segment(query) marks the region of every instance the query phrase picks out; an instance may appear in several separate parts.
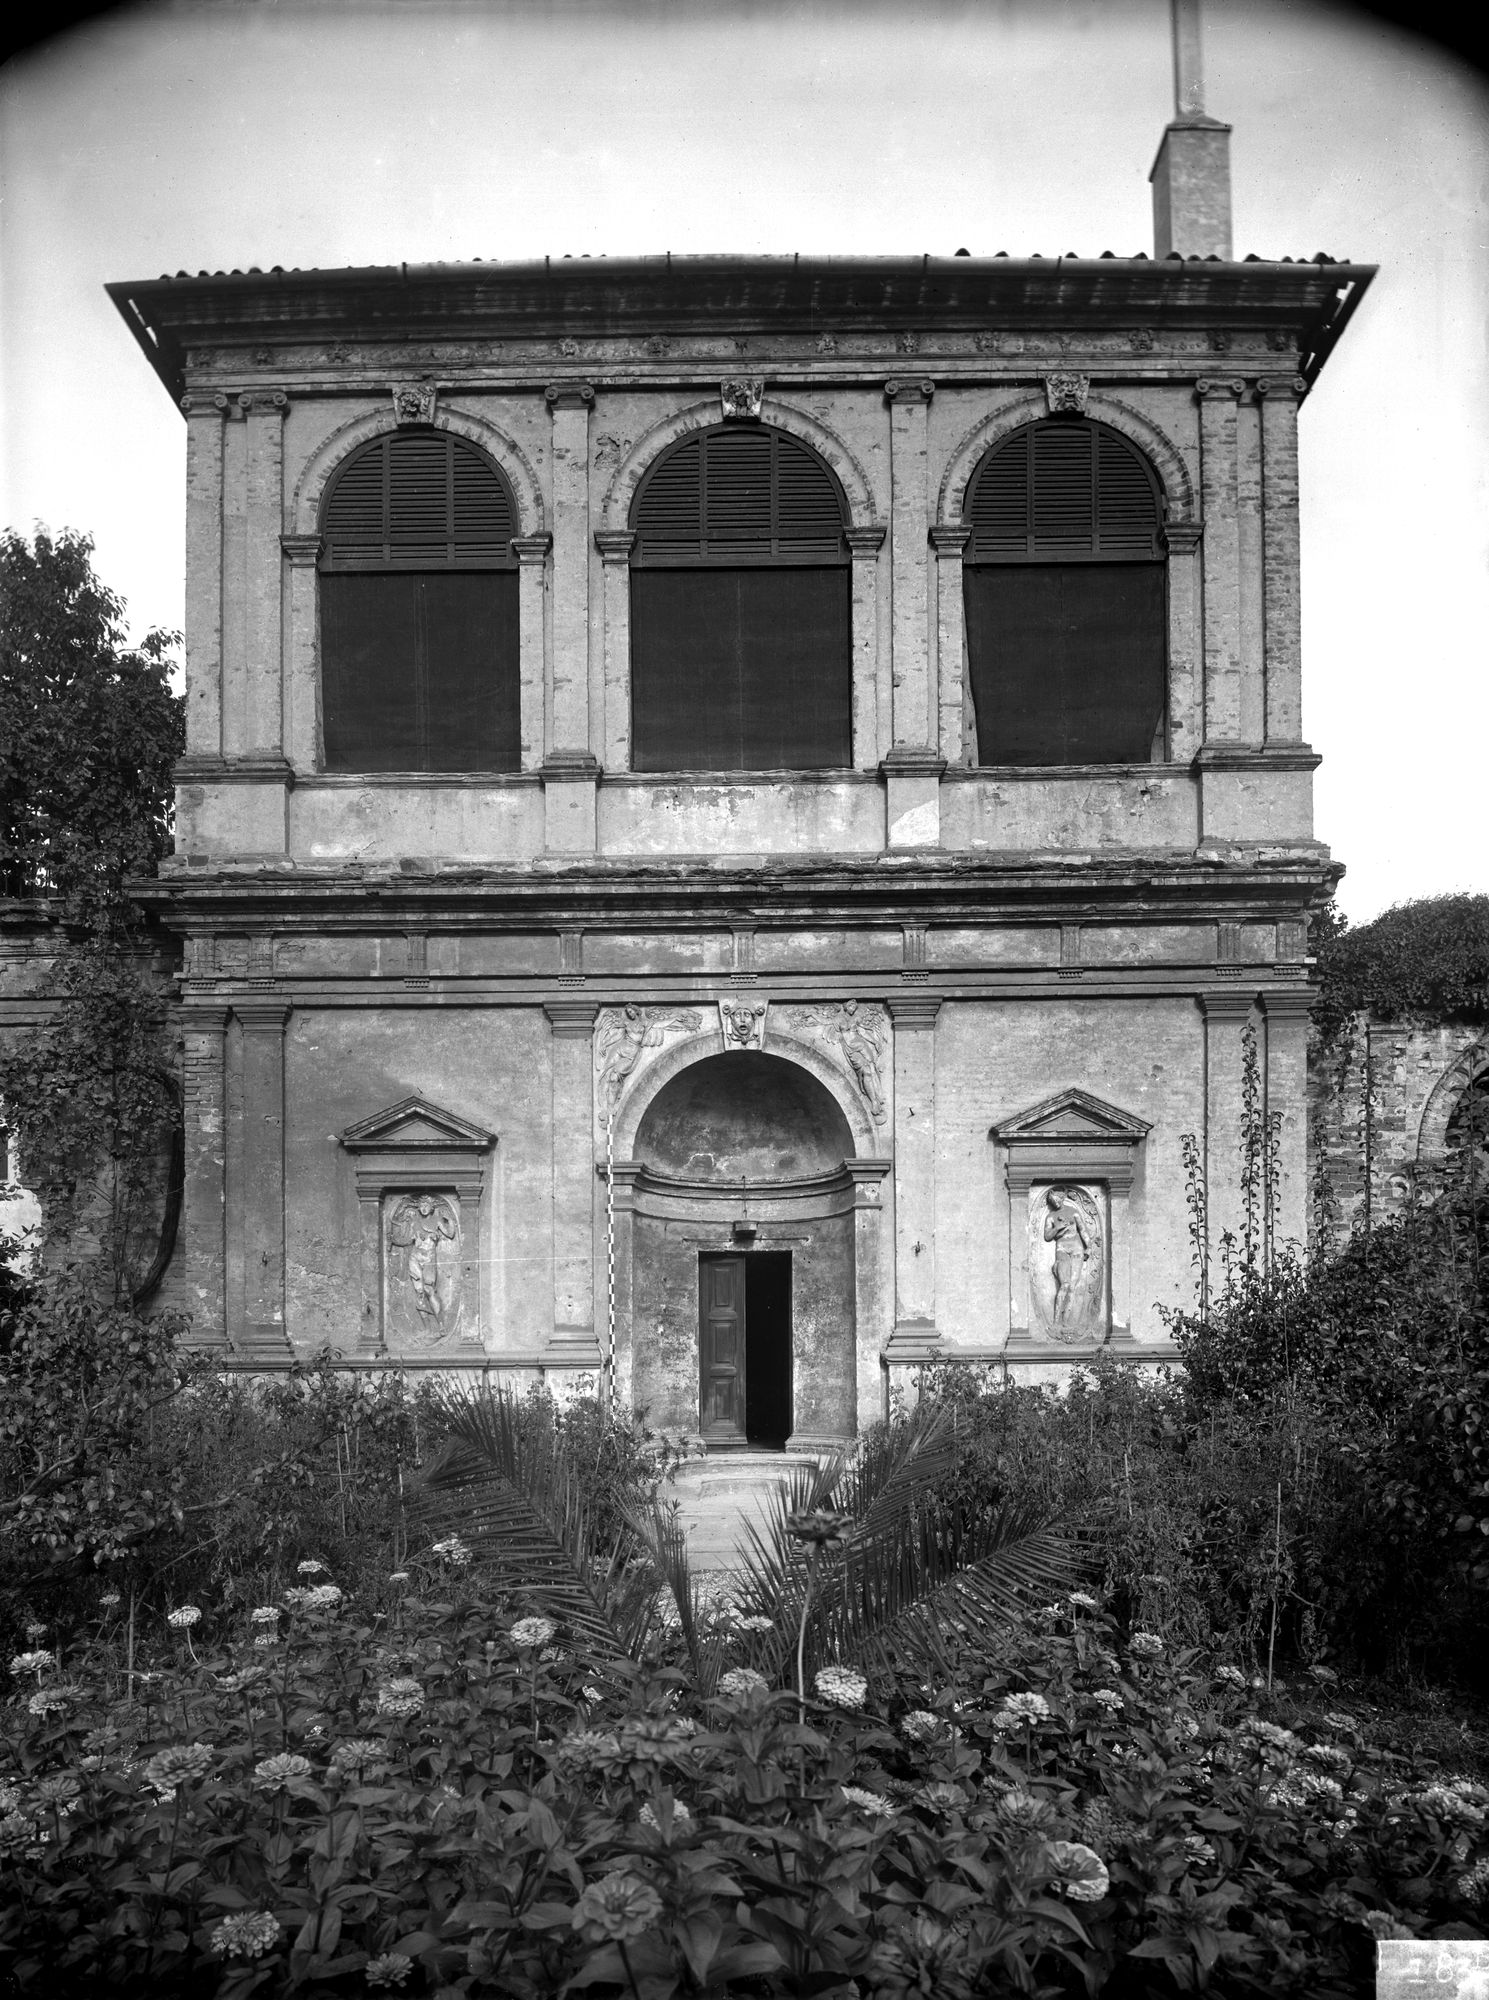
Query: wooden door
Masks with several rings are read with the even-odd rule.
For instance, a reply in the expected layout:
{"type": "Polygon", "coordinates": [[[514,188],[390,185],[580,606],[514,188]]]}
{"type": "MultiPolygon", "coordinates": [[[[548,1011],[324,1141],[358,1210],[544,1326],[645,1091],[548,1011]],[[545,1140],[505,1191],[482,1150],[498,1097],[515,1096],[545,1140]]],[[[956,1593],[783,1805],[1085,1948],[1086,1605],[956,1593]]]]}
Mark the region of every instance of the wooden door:
{"type": "Polygon", "coordinates": [[[700,1333],[700,1430],[709,1446],[743,1445],[746,1441],[745,1414],[745,1258],[741,1255],[704,1255],[699,1260],[700,1333]]]}

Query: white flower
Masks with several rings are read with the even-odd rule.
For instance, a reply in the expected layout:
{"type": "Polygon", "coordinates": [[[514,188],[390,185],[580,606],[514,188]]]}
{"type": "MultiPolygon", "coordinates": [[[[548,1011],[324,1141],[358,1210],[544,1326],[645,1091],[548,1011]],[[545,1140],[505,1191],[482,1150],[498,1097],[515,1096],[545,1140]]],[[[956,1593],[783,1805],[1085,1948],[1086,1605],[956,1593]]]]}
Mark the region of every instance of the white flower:
{"type": "Polygon", "coordinates": [[[842,1796],[848,1804],[871,1817],[890,1817],[896,1810],[890,1800],[880,1793],[853,1786],[841,1786],[842,1796]]]}
{"type": "Polygon", "coordinates": [[[318,1559],[310,1558],[297,1563],[297,1574],[311,1576],[327,1573],[327,1566],[318,1559]]]}
{"type": "Polygon", "coordinates": [[[750,1668],[736,1667],[722,1674],[717,1685],[718,1694],[727,1698],[737,1699],[747,1697],[767,1690],[769,1684],[765,1676],[750,1668]]]}
{"type": "MultiPolygon", "coordinates": [[[[672,1825],[675,1831],[684,1831],[692,1827],[693,1822],[690,1810],[683,1802],[674,1799],[672,1807],[672,1825]]],[[[650,1802],[642,1803],[638,1816],[640,1823],[652,1829],[661,1831],[659,1817],[650,1802]]]]}
{"type": "Polygon", "coordinates": [[[266,1631],[262,1631],[255,1635],[253,1643],[256,1647],[265,1648],[272,1646],[277,1642],[277,1634],[266,1631]]]}
{"type": "Polygon", "coordinates": [[[1311,1760],[1337,1772],[1350,1770],[1354,1760],[1351,1753],[1335,1745],[1322,1743],[1304,1745],[1303,1755],[1311,1760]]]}
{"type": "Polygon", "coordinates": [[[168,1748],[153,1755],[144,1766],[144,1779],[162,1798],[171,1798],[181,1784],[201,1778],[211,1769],[214,1752],[207,1746],[199,1743],[168,1748]]]}
{"type": "Polygon", "coordinates": [[[1074,1591],[1069,1594],[1067,1601],[1070,1606],[1081,1609],[1094,1611],[1100,1609],[1098,1600],[1086,1592],[1080,1591],[1074,1591]]]}
{"type": "Polygon", "coordinates": [[[368,1985],[372,1987],[401,1987],[407,1979],[412,1969],[414,1960],[406,1954],[390,1952],[369,1959],[364,1969],[368,1985]]]}
{"type": "Polygon", "coordinates": [[[120,1592],[111,1590],[101,1594],[99,1601],[101,1606],[111,1609],[122,1601],[120,1592]]]}
{"type": "Polygon", "coordinates": [[[225,1918],[212,1932],[209,1949],[218,1956],[256,1958],[277,1945],[281,1929],[276,1918],[269,1912],[259,1911],[250,1913],[236,1913],[225,1918]]]}
{"type": "Polygon", "coordinates": [[[554,1745],[554,1757],[562,1771],[575,1772],[600,1768],[617,1760],[620,1755],[619,1739],[613,1732],[585,1729],[570,1732],[554,1745]]]}
{"type": "Polygon", "coordinates": [[[13,1656],[10,1661],[10,1671],[15,1677],[34,1672],[38,1674],[47,1669],[57,1665],[56,1657],[51,1651],[44,1649],[36,1649],[13,1656]]]}
{"type": "Polygon", "coordinates": [[[188,1630],[199,1623],[202,1615],[200,1608],[191,1604],[185,1604],[168,1613],[167,1622],[172,1628],[188,1630]]]}
{"type": "Polygon", "coordinates": [[[409,1580],[410,1573],[406,1571],[400,1570],[389,1574],[388,1581],[392,1583],[401,1583],[409,1580]]]}
{"type": "Polygon", "coordinates": [[[1247,1684],[1245,1675],[1231,1664],[1223,1664],[1214,1669],[1214,1678],[1221,1683],[1238,1688],[1244,1689],[1247,1684]]]}
{"type": "Polygon", "coordinates": [[[277,1624],[282,1614],[279,1607],[270,1605],[254,1608],[250,1614],[250,1623],[256,1625],[268,1625],[277,1624]]]}
{"type": "Polygon", "coordinates": [[[516,1621],[507,1634],[511,1643],[520,1650],[538,1649],[547,1646],[554,1637],[557,1628],[553,1620],[540,1616],[529,1616],[516,1621]]]}
{"type": "Polygon", "coordinates": [[[1454,1782],[1434,1783],[1410,1795],[1409,1802],[1425,1813],[1447,1822],[1476,1827],[1484,1825],[1486,1816],[1485,1809],[1472,1795],[1478,1789],[1465,1780],[1454,1782]]]}
{"type": "Polygon", "coordinates": [[[37,1689],[30,1697],[27,1706],[30,1713],[43,1718],[50,1712],[64,1712],[76,1702],[84,1697],[86,1690],[78,1684],[59,1684],[37,1689]]]}
{"type": "Polygon", "coordinates": [[[326,1610],[333,1609],[343,1601],[343,1592],[338,1586],[329,1583],[313,1587],[308,1593],[304,1608],[308,1610],[326,1610]]]}
{"type": "Polygon", "coordinates": [[[1165,1643],[1159,1635],[1148,1632],[1138,1632],[1133,1634],[1129,1642],[1129,1650],[1140,1658],[1156,1658],[1165,1651],[1165,1643]]]}
{"type": "Polygon", "coordinates": [[[1348,1712],[1334,1711],[1324,1713],[1322,1720],[1325,1725],[1336,1730],[1352,1732],[1358,1728],[1357,1718],[1348,1712]]]}
{"type": "Polygon", "coordinates": [[[1091,1692],[1090,1699],[1109,1712],[1115,1713],[1123,1709],[1125,1704],[1122,1696],[1113,1689],[1099,1689],[1091,1692]]]}
{"type": "Polygon", "coordinates": [[[1200,1865],[1207,1865],[1215,1860],[1217,1854],[1212,1844],[1199,1835],[1190,1835],[1185,1837],[1184,1844],[1185,1852],[1189,1859],[1200,1865]]]}
{"type": "Polygon", "coordinates": [[[28,1622],[24,1628],[26,1636],[35,1645],[45,1636],[48,1628],[45,1624],[33,1620],[28,1622]]]}
{"type": "Polygon", "coordinates": [[[942,1725],[939,1717],[928,1711],[910,1711],[902,1718],[900,1725],[902,1732],[912,1741],[922,1743],[932,1740],[940,1732],[942,1725]]]}
{"type": "Polygon", "coordinates": [[[583,1699],[590,1702],[598,1702],[604,1699],[604,1691],[599,1687],[592,1684],[585,1684],[581,1689],[581,1694],[583,1699]]]}
{"type": "Polygon", "coordinates": [[[814,1688],[819,1698],[833,1705],[851,1709],[861,1707],[867,1698],[868,1686],[866,1678],[855,1670],[838,1666],[828,1666],[819,1670],[815,1677],[814,1688]]]}
{"type": "Polygon", "coordinates": [[[472,1561],[472,1552],[459,1536],[451,1536],[433,1545],[432,1552],[438,1558],[454,1566],[465,1566],[472,1561]]]}
{"type": "Polygon", "coordinates": [[[1489,1900],[1489,1857],[1481,1860],[1457,1881],[1458,1892],[1467,1902],[1478,1903],[1489,1900]]]}
{"type": "Polygon", "coordinates": [[[1109,1873],[1100,1856],[1091,1847],[1075,1842],[1056,1841],[1049,1843],[1047,1851],[1054,1868],[1059,1886],[1069,1900],[1097,1902],[1108,1893],[1109,1873]]]}

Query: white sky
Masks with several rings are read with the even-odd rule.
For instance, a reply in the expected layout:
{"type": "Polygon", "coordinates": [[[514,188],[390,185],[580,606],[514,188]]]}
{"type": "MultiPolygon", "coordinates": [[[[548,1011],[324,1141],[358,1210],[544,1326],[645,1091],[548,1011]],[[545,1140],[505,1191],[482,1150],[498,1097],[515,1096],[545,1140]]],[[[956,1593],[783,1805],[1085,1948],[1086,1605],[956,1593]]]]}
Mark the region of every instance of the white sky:
{"type": "MultiPolygon", "coordinates": [[[[167,271],[665,251],[1042,254],[1152,251],[1148,171],[1171,103],[1167,0],[754,0],[568,0],[322,0],[150,0],[59,36],[0,70],[0,523],[88,529],[101,576],[128,599],[133,629],[181,623],[184,425],[103,293],[103,284],[167,271]]],[[[1356,922],[1402,897],[1486,885],[1484,696],[1489,603],[1489,89],[1444,51],[1352,10],[1293,0],[1207,0],[1204,29],[1207,108],[1232,122],[1236,254],[1348,256],[1383,268],[1302,414],[1306,734],[1326,759],[1318,778],[1318,833],[1349,866],[1341,900],[1356,922]]]]}

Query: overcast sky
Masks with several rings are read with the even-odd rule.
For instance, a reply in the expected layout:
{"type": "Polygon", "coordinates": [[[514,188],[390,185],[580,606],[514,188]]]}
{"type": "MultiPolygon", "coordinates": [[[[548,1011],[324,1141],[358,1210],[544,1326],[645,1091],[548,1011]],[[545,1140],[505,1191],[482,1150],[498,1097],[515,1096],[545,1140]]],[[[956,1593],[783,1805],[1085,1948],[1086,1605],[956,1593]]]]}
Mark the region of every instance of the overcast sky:
{"type": "MultiPolygon", "coordinates": [[[[5,440],[0,522],[89,530],[101,575],[128,599],[133,627],[181,624],[184,426],[101,289],[107,281],[199,269],[645,252],[1151,253],[1149,168],[1172,101],[1166,0],[672,1],[528,0],[152,0],[103,15],[14,59],[0,73],[0,415],[5,440]]],[[[1354,9],[1272,0],[1208,0],[1203,29],[1208,110],[1232,122],[1236,251],[1377,261],[1383,269],[1302,412],[1306,734],[1326,760],[1318,776],[1318,833],[1350,867],[1341,900],[1356,922],[1407,896],[1487,886],[1485,696],[1489,582],[1489,89],[1450,53],[1354,9]]]]}

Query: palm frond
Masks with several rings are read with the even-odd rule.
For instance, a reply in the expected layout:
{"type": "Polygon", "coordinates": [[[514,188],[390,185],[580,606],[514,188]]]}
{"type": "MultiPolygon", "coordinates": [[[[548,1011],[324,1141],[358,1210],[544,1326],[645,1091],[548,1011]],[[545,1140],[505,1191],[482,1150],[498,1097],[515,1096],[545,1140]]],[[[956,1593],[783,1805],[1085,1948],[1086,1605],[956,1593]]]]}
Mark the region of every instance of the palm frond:
{"type": "Polygon", "coordinates": [[[680,1635],[686,1648],[695,1687],[702,1693],[712,1693],[724,1663],[725,1645],[721,1635],[708,1630],[698,1589],[688,1561],[685,1531],[674,1506],[666,1506],[654,1495],[649,1508],[628,1510],[625,1521],[673,1600],[680,1635]]]}
{"type": "Polygon", "coordinates": [[[608,1554],[597,1546],[582,1475],[552,1435],[535,1434],[522,1422],[517,1402],[505,1389],[473,1389],[445,1386],[436,1395],[447,1436],[443,1448],[421,1475],[411,1497],[411,1511],[430,1526],[459,1534],[485,1564],[495,1589],[531,1598],[583,1642],[611,1656],[635,1657],[655,1630],[655,1581],[647,1572],[643,1548],[623,1536],[608,1554]]]}

